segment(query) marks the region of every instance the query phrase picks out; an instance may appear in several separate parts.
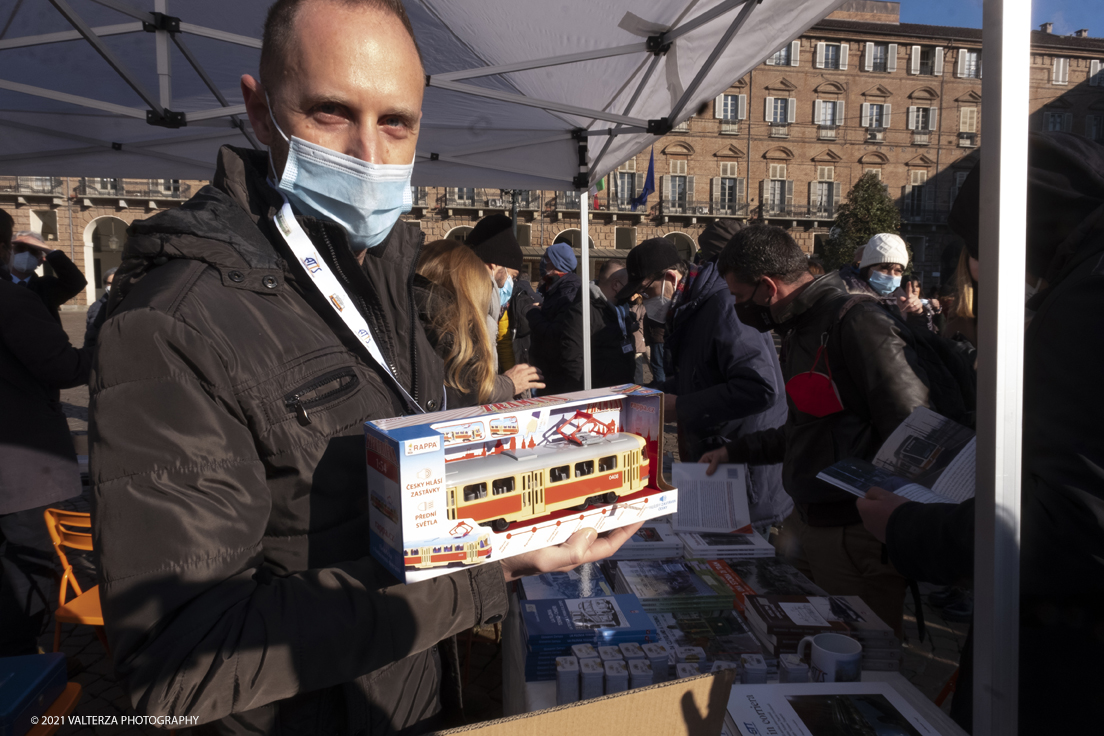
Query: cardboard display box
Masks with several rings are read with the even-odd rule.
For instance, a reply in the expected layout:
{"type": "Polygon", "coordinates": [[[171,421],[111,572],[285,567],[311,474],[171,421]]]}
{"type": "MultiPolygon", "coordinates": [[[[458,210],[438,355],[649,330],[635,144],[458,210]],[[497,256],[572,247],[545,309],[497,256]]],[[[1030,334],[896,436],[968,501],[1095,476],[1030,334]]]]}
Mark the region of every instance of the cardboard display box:
{"type": "Polygon", "coordinates": [[[469,736],[544,736],[548,734],[600,734],[604,736],[640,736],[644,734],[662,734],[666,736],[717,736],[721,733],[736,672],[730,669],[696,677],[686,678],[517,716],[509,717],[462,728],[439,732],[438,736],[462,734],[469,736]]]}
{"type": "Polygon", "coordinates": [[[629,385],[365,423],[371,527],[370,549],[377,560],[403,582],[414,582],[564,542],[573,532],[590,526],[601,532],[675,512],[678,492],[662,478],[663,394],[655,390],[629,385]]]}

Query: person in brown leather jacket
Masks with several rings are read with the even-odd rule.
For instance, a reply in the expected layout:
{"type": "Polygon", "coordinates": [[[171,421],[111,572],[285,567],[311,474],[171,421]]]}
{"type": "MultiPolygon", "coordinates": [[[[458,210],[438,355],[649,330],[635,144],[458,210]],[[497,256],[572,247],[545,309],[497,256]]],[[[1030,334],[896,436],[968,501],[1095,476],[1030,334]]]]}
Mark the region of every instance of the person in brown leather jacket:
{"type": "Polygon", "coordinates": [[[788,394],[789,414],[784,427],[743,436],[704,457],[703,462],[745,462],[753,465],[783,462],[783,487],[796,503],[793,513],[785,520],[778,545],[781,554],[832,595],[860,595],[900,637],[906,580],[884,558],[882,544],[863,527],[856,506],[856,497],[817,478],[818,473],[839,460],[856,457],[871,461],[881,444],[916,407],[929,405],[926,377],[914,353],[902,337],[900,325],[874,300],[857,303],[840,318],[841,307],[852,299],[837,271],[816,277],[808,273],[806,255],[783,229],[759,224],[740,231],[719,256],[718,266],[735,298],[737,315],[747,324],[763,331],[774,329],[782,335],[781,363],[788,394]],[[809,370],[831,375],[842,406],[834,412],[816,417],[795,399],[788,382],[809,370]]]}

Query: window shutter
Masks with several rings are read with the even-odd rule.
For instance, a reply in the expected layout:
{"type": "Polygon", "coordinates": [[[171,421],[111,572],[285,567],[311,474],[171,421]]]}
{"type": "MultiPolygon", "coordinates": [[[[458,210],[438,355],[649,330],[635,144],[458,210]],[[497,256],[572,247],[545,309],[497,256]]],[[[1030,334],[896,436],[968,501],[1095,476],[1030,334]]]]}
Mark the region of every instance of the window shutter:
{"type": "Polygon", "coordinates": [[[1070,59],[1065,57],[1062,64],[1062,84],[1068,84],[1069,74],[1069,69],[1070,59]]]}
{"type": "Polygon", "coordinates": [[[788,98],[788,102],[787,107],[788,118],[787,122],[794,123],[796,119],[796,98],[788,98]]]}
{"type": "Polygon", "coordinates": [[[716,119],[723,119],[724,95],[715,96],[713,116],[716,119]]]}
{"type": "Polygon", "coordinates": [[[870,103],[861,103],[861,116],[860,123],[861,127],[865,128],[870,126],[870,103]]]}
{"type": "Polygon", "coordinates": [[[823,102],[819,100],[814,101],[813,124],[819,125],[822,124],[823,118],[823,102]]]}
{"type": "Polygon", "coordinates": [[[938,130],[938,107],[930,107],[927,131],[934,131],[938,130]]]}
{"type": "Polygon", "coordinates": [[[835,113],[833,120],[833,124],[837,126],[842,126],[845,119],[844,112],[845,103],[841,100],[836,102],[835,113]]]}
{"type": "Polygon", "coordinates": [[[773,53],[767,57],[763,62],[767,65],[775,65],[774,55],[773,53]]]}
{"type": "Polygon", "coordinates": [[[914,75],[918,75],[920,72],[920,61],[921,47],[913,44],[910,51],[910,57],[909,74],[914,75]]]}
{"type": "Polygon", "coordinates": [[[634,198],[641,195],[645,178],[645,174],[641,172],[634,175],[634,198]]]}
{"type": "Polygon", "coordinates": [[[760,206],[762,207],[764,211],[766,210],[767,200],[766,202],[767,180],[760,180],[759,195],[760,206]]]}
{"type": "Polygon", "coordinates": [[[446,188],[446,198],[448,203],[454,203],[457,197],[457,188],[453,187],[454,188],[446,188]]]}
{"type": "Polygon", "coordinates": [[[1072,113],[1064,113],[1064,122],[1062,128],[1063,132],[1072,132],[1072,113]]]}
{"type": "MultiPolygon", "coordinates": [[[[841,188],[841,183],[834,182],[831,184],[832,192],[832,201],[833,211],[838,210],[840,203],[842,186],[841,188]]],[[[880,176],[880,169],[879,174],[880,176]]]]}
{"type": "Polygon", "coordinates": [[[916,130],[916,106],[909,106],[907,116],[907,120],[906,125],[908,130],[916,130]]]}
{"type": "Polygon", "coordinates": [[[672,205],[671,180],[671,175],[662,175],[662,184],[663,200],[665,204],[672,205]]]}
{"type": "Polygon", "coordinates": [[[1090,60],[1090,77],[1089,82],[1090,86],[1100,86],[1100,78],[1101,62],[1097,60],[1090,60]]]}
{"type": "Polygon", "coordinates": [[[871,42],[865,42],[865,49],[863,65],[863,69],[866,71],[871,71],[873,63],[873,50],[874,44],[871,42]]]}
{"type": "Polygon", "coordinates": [[[788,211],[792,211],[794,194],[794,180],[786,180],[786,207],[788,211]]]}
{"type": "Polygon", "coordinates": [[[738,96],[738,104],[737,119],[742,120],[746,119],[747,94],[742,94],[738,96]]]}
{"type": "Polygon", "coordinates": [[[816,183],[811,181],[808,184],[808,205],[811,210],[815,210],[817,204],[815,196],[816,194],[816,189],[815,191],[816,183]]]}
{"type": "Polygon", "coordinates": [[[845,43],[840,43],[839,70],[847,70],[848,64],[849,44],[845,43]]]}
{"type": "Polygon", "coordinates": [[[897,56],[898,44],[889,44],[887,54],[887,67],[886,65],[887,72],[895,72],[897,69],[897,56]]]}
{"type": "Polygon", "coordinates": [[[934,209],[934,186],[924,186],[922,193],[923,205],[925,212],[932,212],[934,209]]]}
{"type": "Polygon", "coordinates": [[[695,202],[695,182],[696,176],[691,175],[686,177],[686,201],[687,207],[691,207],[695,202]]]}
{"type": "Polygon", "coordinates": [[[773,118],[774,98],[769,96],[765,98],[765,122],[772,122],[773,118]]]}
{"type": "Polygon", "coordinates": [[[1051,84],[1060,84],[1059,78],[1060,76],[1060,65],[1061,59],[1056,57],[1052,59],[1052,65],[1051,84]]]}
{"type": "Polygon", "coordinates": [[[825,46],[825,42],[818,42],[816,45],[815,68],[824,68],[825,46]]]}
{"type": "Polygon", "coordinates": [[[720,177],[713,177],[711,180],[711,203],[714,214],[720,209],[721,186],[720,177]]]}
{"type": "Polygon", "coordinates": [[[891,104],[887,103],[883,105],[882,124],[883,128],[890,128],[891,104]]]}
{"type": "Polygon", "coordinates": [[[737,180],[737,202],[741,204],[746,203],[746,179],[742,178],[737,180]]]}
{"type": "Polygon", "coordinates": [[[934,75],[940,76],[943,74],[944,58],[944,47],[937,47],[935,50],[933,70],[934,75]]]}
{"type": "Polygon", "coordinates": [[[956,67],[955,76],[960,78],[964,76],[965,71],[967,50],[960,47],[957,51],[956,67]]]}
{"type": "Polygon", "coordinates": [[[793,40],[791,44],[790,53],[790,66],[795,67],[799,66],[800,40],[793,40]]]}

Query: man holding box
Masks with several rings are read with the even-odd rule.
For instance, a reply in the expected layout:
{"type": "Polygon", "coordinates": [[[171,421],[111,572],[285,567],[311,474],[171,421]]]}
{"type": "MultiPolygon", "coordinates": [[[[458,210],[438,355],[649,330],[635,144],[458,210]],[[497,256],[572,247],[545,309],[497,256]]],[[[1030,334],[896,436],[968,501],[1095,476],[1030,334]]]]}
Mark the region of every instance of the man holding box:
{"type": "Polygon", "coordinates": [[[241,89],[254,132],[269,153],[223,147],[213,183],[179,208],[134,224],[112,292],[92,383],[91,424],[94,539],[101,563],[100,597],[115,666],[140,714],[198,717],[211,733],[385,733],[429,730],[441,724],[450,695],[459,693],[456,663],[438,655],[438,644],[473,625],[500,621],[506,612],[506,582],[522,574],[563,569],[610,554],[635,528],[624,528],[602,538],[586,529],[562,545],[411,585],[399,585],[370,558],[363,421],[443,408],[443,369],[417,320],[413,267],[422,240],[417,228],[397,221],[408,199],[425,77],[409,21],[399,0],[280,0],[268,11],[261,57],[261,81],[244,75],[241,89]]]}

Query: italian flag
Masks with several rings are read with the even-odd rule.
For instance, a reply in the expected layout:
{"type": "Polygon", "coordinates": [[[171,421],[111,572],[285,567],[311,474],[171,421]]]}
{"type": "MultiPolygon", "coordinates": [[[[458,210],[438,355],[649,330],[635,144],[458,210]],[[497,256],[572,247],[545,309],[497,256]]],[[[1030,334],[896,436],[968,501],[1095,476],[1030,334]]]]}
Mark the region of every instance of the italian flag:
{"type": "Polygon", "coordinates": [[[600,207],[598,193],[606,189],[606,177],[602,177],[595,185],[590,188],[590,193],[593,197],[593,209],[597,211],[600,207]]]}

